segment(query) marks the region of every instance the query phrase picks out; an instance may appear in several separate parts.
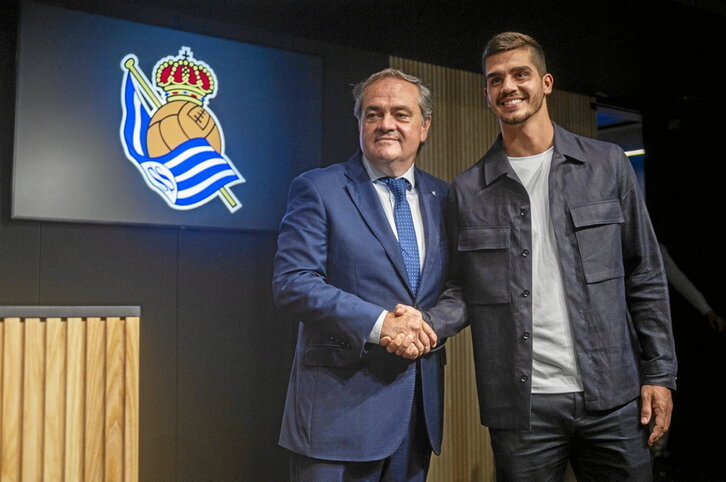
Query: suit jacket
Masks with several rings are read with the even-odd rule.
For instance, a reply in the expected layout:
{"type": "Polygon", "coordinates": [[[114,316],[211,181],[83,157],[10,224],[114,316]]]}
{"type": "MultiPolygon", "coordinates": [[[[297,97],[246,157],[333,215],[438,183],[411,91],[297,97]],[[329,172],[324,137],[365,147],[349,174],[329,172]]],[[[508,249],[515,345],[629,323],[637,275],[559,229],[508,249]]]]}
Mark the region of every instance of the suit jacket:
{"type": "Polygon", "coordinates": [[[398,243],[390,227],[377,194],[358,153],[346,162],[307,172],[296,178],[291,184],[287,211],[281,223],[273,276],[273,293],[277,306],[300,322],[294,360],[289,382],[280,438],[280,445],[303,455],[327,460],[360,461],[384,459],[398,448],[408,430],[417,371],[419,367],[426,425],[430,443],[436,454],[440,449],[442,425],[444,350],[440,349],[413,362],[388,353],[383,347],[365,342],[382,310],[392,310],[398,302],[424,309],[432,305],[442,290],[446,263],[445,235],[442,216],[447,186],[444,182],[416,168],[415,174],[426,239],[426,254],[417,296],[410,289],[398,243]]]}
{"type": "MultiPolygon", "coordinates": [[[[555,125],[553,156],[549,176],[549,207],[557,247],[572,335],[588,410],[608,410],[638,398],[641,384],[660,385],[675,388],[677,370],[665,274],[655,235],[630,162],[618,146],[575,135],[555,125]]],[[[530,198],[510,165],[500,137],[482,159],[455,179],[448,194],[448,213],[451,277],[447,290],[430,314],[437,336],[449,336],[462,326],[446,322],[453,309],[465,302],[472,333],[479,400],[482,423],[492,428],[529,429],[532,364],[532,338],[537,336],[532,327],[532,235],[530,198]]]]}

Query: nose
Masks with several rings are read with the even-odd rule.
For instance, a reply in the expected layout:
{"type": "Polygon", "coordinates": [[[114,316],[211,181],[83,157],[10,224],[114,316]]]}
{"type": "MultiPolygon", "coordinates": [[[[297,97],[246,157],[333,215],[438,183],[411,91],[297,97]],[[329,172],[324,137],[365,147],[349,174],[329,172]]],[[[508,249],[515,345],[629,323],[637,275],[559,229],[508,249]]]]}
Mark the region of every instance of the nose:
{"type": "Polygon", "coordinates": [[[512,77],[508,75],[503,78],[502,83],[502,93],[509,93],[515,91],[516,91],[516,85],[512,77]]]}
{"type": "Polygon", "coordinates": [[[378,126],[378,129],[382,131],[390,131],[395,129],[394,117],[390,114],[386,113],[381,116],[378,126]]]}

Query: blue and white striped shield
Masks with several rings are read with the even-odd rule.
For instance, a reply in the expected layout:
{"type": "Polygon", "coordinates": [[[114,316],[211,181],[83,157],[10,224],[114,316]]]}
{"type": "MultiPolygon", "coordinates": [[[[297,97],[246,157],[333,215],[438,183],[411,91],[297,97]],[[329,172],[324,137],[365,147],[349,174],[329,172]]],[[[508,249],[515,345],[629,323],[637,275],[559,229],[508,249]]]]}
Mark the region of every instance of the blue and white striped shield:
{"type": "Polygon", "coordinates": [[[121,127],[121,139],[127,158],[134,163],[141,172],[147,185],[159,194],[171,208],[179,210],[190,210],[203,205],[219,195],[231,213],[243,206],[226,188],[245,182],[232,162],[222,153],[217,152],[204,138],[190,139],[163,156],[153,158],[148,155],[146,139],[147,131],[153,112],[147,101],[137,87],[132,75],[126,71],[122,91],[122,101],[123,115],[121,127]]]}

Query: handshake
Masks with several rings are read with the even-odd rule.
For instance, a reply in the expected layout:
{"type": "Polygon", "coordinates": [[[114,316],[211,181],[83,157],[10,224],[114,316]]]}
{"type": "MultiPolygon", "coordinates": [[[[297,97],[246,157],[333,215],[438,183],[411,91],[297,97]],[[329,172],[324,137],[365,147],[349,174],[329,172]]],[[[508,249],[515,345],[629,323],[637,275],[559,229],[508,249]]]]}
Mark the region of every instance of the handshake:
{"type": "Polygon", "coordinates": [[[437,337],[432,328],[424,321],[420,312],[414,308],[409,306],[398,304],[393,311],[386,314],[381,328],[380,343],[389,352],[408,359],[414,360],[427,353],[436,346],[437,337]]]}

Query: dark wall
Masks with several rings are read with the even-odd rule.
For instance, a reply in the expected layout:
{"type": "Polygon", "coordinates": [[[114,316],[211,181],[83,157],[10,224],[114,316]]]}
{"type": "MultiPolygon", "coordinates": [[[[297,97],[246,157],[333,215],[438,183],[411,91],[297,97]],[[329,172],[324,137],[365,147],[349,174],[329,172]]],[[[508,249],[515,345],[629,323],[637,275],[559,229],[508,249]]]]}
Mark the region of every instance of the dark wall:
{"type": "MultiPolygon", "coordinates": [[[[140,305],[142,309],[141,339],[140,474],[143,481],[199,480],[286,480],[288,455],[276,444],[296,332],[292,322],[273,307],[270,288],[276,233],[15,221],[10,218],[16,47],[18,4],[3,1],[0,11],[0,211],[0,305],[140,305]]],[[[136,2],[93,2],[89,0],[57,4],[157,25],[319,55],[324,60],[323,153],[320,165],[345,160],[357,148],[357,133],[352,111],[351,85],[387,64],[387,56],[307,41],[215,21],[208,21],[136,2]]],[[[295,79],[289,79],[290,88],[295,88],[295,79]]]]}
{"type": "MultiPolygon", "coordinates": [[[[726,165],[720,141],[724,138],[726,103],[720,94],[711,89],[702,89],[702,95],[663,101],[646,112],[644,128],[647,153],[646,188],[649,207],[659,239],[666,246],[674,261],[703,294],[716,313],[726,317],[726,304],[723,292],[726,258],[720,252],[724,245],[724,180],[726,165]]],[[[717,480],[723,477],[722,459],[726,444],[716,435],[726,430],[726,420],[707,408],[726,388],[726,334],[719,335],[712,330],[701,315],[678,292],[670,288],[674,335],[679,363],[678,390],[675,394],[675,409],[668,447],[675,464],[704,470],[704,480],[717,480]]]]}

